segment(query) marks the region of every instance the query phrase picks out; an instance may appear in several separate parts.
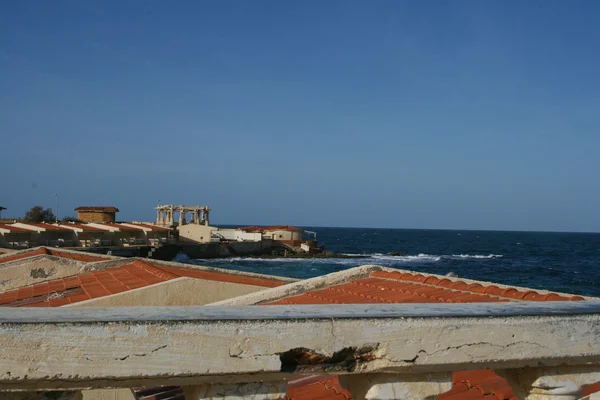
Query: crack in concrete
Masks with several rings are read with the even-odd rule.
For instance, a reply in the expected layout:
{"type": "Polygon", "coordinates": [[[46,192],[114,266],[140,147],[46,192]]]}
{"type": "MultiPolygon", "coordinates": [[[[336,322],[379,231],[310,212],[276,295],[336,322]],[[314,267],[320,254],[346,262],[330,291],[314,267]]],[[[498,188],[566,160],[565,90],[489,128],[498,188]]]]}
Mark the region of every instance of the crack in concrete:
{"type": "MultiPolygon", "coordinates": [[[[510,347],[521,344],[533,345],[542,348],[547,347],[535,342],[523,341],[512,342],[506,345],[500,345],[489,342],[481,341],[483,342],[468,343],[456,346],[450,346],[430,353],[425,350],[419,350],[415,356],[411,359],[400,360],[400,362],[412,363],[416,363],[421,355],[431,356],[439,353],[451,350],[461,350],[466,347],[466,348],[476,346],[485,345],[489,346],[493,348],[498,348],[499,350],[491,354],[486,355],[486,357],[492,356],[499,353],[501,351],[510,347]]],[[[383,358],[391,362],[398,362],[398,360],[391,359],[384,356],[383,358]]]]}
{"type": "Polygon", "coordinates": [[[147,355],[168,347],[167,343],[163,345],[159,346],[146,353],[139,353],[137,354],[135,353],[131,355],[127,355],[122,357],[118,357],[114,359],[117,360],[123,361],[131,357],[131,356],[142,357],[147,356],[147,355]]]}

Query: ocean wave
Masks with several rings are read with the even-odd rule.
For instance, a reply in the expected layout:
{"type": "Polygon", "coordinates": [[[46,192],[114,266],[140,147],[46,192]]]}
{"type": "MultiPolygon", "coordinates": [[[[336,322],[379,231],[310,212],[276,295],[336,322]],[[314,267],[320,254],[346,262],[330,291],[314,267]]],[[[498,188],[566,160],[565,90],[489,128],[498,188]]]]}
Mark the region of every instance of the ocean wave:
{"type": "Polygon", "coordinates": [[[416,261],[421,261],[436,262],[441,260],[443,256],[437,255],[433,255],[422,253],[415,255],[407,255],[393,256],[375,253],[376,254],[369,255],[369,257],[378,260],[384,260],[405,262],[416,261]]]}
{"type": "Polygon", "coordinates": [[[465,259],[469,258],[480,259],[485,259],[500,258],[504,256],[502,255],[493,254],[485,255],[475,255],[463,254],[459,254],[457,255],[453,255],[450,257],[457,258],[461,258],[465,259]]]}
{"type": "Polygon", "coordinates": [[[191,260],[184,255],[178,255],[175,261],[211,265],[244,263],[273,265],[272,264],[288,265],[295,264],[309,264],[313,265],[326,264],[333,264],[353,266],[369,264],[380,264],[385,265],[434,263],[446,260],[489,259],[493,259],[502,257],[502,255],[491,254],[487,255],[456,254],[446,255],[439,255],[422,253],[415,255],[389,255],[382,253],[345,253],[349,258],[267,258],[245,257],[235,257],[211,259],[197,259],[191,260]]]}

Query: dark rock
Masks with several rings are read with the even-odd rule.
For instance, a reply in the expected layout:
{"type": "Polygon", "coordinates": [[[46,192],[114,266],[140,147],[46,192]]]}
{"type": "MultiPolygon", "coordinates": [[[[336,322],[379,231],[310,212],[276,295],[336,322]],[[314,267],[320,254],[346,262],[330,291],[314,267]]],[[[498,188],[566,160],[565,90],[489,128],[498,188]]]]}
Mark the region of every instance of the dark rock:
{"type": "Polygon", "coordinates": [[[407,254],[403,252],[391,252],[387,253],[387,256],[406,256],[407,254]]]}

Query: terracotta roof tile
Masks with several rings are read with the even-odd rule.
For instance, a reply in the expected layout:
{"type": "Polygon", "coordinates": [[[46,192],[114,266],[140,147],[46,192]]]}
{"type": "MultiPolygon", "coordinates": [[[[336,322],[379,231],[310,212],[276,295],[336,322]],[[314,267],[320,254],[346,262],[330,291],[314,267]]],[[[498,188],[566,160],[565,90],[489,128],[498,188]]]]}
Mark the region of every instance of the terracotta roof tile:
{"type": "Polygon", "coordinates": [[[491,400],[517,400],[510,386],[506,380],[498,376],[491,370],[475,370],[473,371],[458,371],[453,373],[453,386],[450,391],[438,396],[438,400],[458,400],[469,399],[478,400],[482,399],[491,400]]]}
{"type": "Polygon", "coordinates": [[[352,399],[351,394],[346,390],[342,388],[337,377],[333,376],[329,376],[327,377],[323,377],[315,382],[300,381],[298,385],[291,383],[288,386],[287,400],[347,400],[352,399]]]}
{"type": "MultiPolygon", "coordinates": [[[[47,306],[58,306],[68,304],[65,300],[53,301],[59,299],[68,299],[69,304],[123,292],[183,277],[267,287],[283,286],[283,282],[277,280],[193,269],[156,265],[136,260],[131,263],[121,266],[87,273],[72,277],[40,283],[35,285],[18,289],[0,294],[0,306],[11,306],[15,307],[26,306],[32,307],[47,306]]],[[[75,259],[81,258],[80,254],[55,251],[57,250],[42,248],[25,254],[32,256],[28,253],[43,254],[53,254],[58,253],[62,256],[70,256],[75,259]]]]}

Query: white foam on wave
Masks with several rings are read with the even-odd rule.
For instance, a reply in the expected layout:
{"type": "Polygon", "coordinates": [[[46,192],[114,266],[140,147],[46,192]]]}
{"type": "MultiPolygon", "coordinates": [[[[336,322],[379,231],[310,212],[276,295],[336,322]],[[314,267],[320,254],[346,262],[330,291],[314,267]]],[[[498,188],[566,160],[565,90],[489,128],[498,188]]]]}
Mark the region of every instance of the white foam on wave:
{"type": "Polygon", "coordinates": [[[485,259],[500,258],[504,256],[502,255],[493,254],[485,255],[475,255],[463,254],[460,254],[456,255],[452,255],[452,257],[457,258],[462,258],[466,259],[470,258],[479,259],[485,259]]]}
{"type": "MultiPolygon", "coordinates": [[[[444,260],[477,259],[491,259],[503,257],[500,255],[491,254],[487,255],[472,255],[468,254],[446,255],[437,255],[422,253],[415,255],[402,255],[394,256],[381,253],[373,253],[369,254],[343,254],[351,258],[264,258],[242,257],[236,257],[212,259],[196,259],[191,262],[198,264],[205,262],[211,264],[229,264],[239,262],[245,262],[271,264],[329,264],[350,265],[381,264],[386,265],[418,263],[432,263],[444,260]]],[[[184,262],[185,257],[181,257],[182,261],[184,262]]]]}
{"type": "Polygon", "coordinates": [[[377,260],[387,260],[397,262],[425,261],[430,262],[436,262],[441,260],[442,256],[437,255],[433,255],[422,253],[416,255],[412,255],[392,256],[381,254],[376,254],[370,255],[370,258],[373,258],[377,260]]]}

